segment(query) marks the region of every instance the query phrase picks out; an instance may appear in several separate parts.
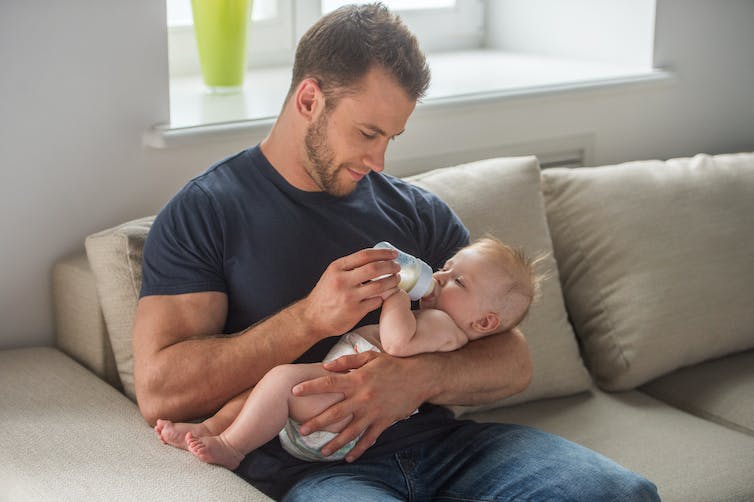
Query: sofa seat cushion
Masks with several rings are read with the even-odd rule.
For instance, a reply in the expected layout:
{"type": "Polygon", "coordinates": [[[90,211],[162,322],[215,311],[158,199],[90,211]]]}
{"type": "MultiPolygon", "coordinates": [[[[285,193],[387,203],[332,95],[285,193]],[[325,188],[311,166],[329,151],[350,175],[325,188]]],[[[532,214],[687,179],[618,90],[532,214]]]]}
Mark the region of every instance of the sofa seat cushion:
{"type": "Polygon", "coordinates": [[[667,403],[704,418],[741,431],[754,436],[754,350],[730,356],[679,370],[643,386],[641,390],[667,403]]]}
{"type": "Polygon", "coordinates": [[[203,463],[187,452],[163,445],[142,418],[135,405],[122,394],[57,349],[39,347],[0,351],[0,423],[3,429],[0,439],[0,482],[2,500],[56,501],[107,500],[179,500],[184,501],[271,500],[227,469],[203,463]]]}
{"type": "Polygon", "coordinates": [[[626,467],[645,476],[656,484],[663,501],[706,502],[713,500],[754,500],[754,485],[752,475],[754,471],[754,437],[724,427],[683,412],[641,392],[606,393],[596,390],[575,396],[540,401],[473,414],[468,417],[483,422],[490,421],[528,425],[559,435],[597,451],[626,467]]]}
{"type": "Polygon", "coordinates": [[[527,390],[506,400],[475,407],[455,407],[456,414],[547,397],[568,395],[586,390],[591,386],[591,380],[582,361],[574,333],[568,320],[552,249],[552,244],[546,220],[541,185],[539,164],[535,157],[491,159],[433,171],[409,178],[413,182],[435,193],[447,203],[468,227],[473,239],[489,233],[513,246],[522,248],[530,255],[544,254],[543,269],[551,273],[544,283],[541,300],[533,306],[528,317],[521,326],[529,345],[533,366],[532,382],[527,390]]]}
{"type": "Polygon", "coordinates": [[[734,154],[659,161],[648,161],[593,168],[544,170],[543,185],[549,222],[569,314],[582,344],[586,360],[599,386],[608,390],[629,390],[676,369],[754,347],[754,217],[754,154],[734,154]]]}

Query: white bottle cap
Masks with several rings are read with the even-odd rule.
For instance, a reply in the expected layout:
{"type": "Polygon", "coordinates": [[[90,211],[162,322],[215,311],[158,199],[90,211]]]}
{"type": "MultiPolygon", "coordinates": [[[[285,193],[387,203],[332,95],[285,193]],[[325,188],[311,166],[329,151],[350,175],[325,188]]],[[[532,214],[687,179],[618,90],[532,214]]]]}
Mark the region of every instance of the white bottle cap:
{"type": "Polygon", "coordinates": [[[434,287],[433,275],[431,267],[421,260],[417,260],[420,266],[420,272],[416,283],[412,289],[408,293],[411,300],[414,301],[418,300],[430,293],[434,287]]]}

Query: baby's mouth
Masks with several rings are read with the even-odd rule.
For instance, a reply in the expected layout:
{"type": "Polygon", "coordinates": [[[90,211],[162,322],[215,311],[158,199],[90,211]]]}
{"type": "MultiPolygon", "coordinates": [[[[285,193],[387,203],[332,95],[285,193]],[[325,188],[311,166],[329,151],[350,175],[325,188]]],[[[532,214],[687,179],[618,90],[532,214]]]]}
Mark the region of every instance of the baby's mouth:
{"type": "Polygon", "coordinates": [[[436,298],[434,291],[420,299],[420,308],[432,308],[435,306],[435,302],[436,298]]]}

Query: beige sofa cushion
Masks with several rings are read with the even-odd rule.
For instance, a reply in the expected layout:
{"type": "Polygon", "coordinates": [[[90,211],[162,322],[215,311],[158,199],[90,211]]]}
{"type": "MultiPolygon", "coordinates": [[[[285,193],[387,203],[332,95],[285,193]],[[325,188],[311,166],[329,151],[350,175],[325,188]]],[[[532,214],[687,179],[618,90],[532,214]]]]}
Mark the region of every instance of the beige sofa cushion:
{"type": "Polygon", "coordinates": [[[154,217],[150,216],[122,224],[87,237],[85,244],[87,255],[96,279],[98,295],[105,320],[119,375],[125,394],[135,401],[133,369],[132,336],[132,326],[141,287],[141,263],[144,243],[154,217]]]}
{"type": "Polygon", "coordinates": [[[607,393],[595,389],[594,393],[540,401],[474,414],[468,418],[484,422],[492,421],[527,425],[553,433],[592,449],[645,476],[657,485],[660,497],[666,502],[754,501],[753,469],[754,465],[754,437],[706,421],[660,402],[638,391],[607,393]]]}
{"type": "Polygon", "coordinates": [[[432,191],[449,204],[470,230],[472,239],[489,233],[514,246],[521,247],[533,255],[540,252],[550,253],[543,265],[552,273],[543,286],[543,299],[531,310],[529,318],[521,325],[529,344],[533,365],[533,379],[527,391],[503,401],[476,407],[459,407],[454,411],[462,413],[542,398],[570,394],[588,389],[592,382],[582,362],[574,334],[567,318],[560,287],[557,269],[552,252],[552,245],[545,217],[544,204],[540,188],[540,169],[536,157],[498,158],[437,170],[410,178],[416,184],[432,191]]]}
{"type": "Polygon", "coordinates": [[[573,169],[551,169],[543,173],[543,186],[548,217],[568,310],[592,372],[601,388],[612,390],[631,389],[670,371],[754,346],[754,153],[656,161],[636,162],[615,166],[573,169]]]}
{"type": "Polygon", "coordinates": [[[162,444],[142,418],[137,407],[115,389],[56,349],[40,347],[0,351],[0,422],[3,426],[0,445],[0,500],[45,502],[78,501],[271,501],[266,496],[227,469],[203,463],[188,452],[162,444]]]}
{"type": "Polygon", "coordinates": [[[641,390],[667,403],[701,417],[754,436],[754,350],[684,368],[644,385],[641,390]]]}

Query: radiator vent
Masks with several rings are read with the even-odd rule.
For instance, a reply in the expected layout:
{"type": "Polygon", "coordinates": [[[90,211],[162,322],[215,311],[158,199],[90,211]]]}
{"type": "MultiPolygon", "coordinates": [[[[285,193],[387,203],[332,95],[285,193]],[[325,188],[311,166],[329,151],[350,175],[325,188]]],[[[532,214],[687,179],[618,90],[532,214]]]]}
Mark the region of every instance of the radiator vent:
{"type": "Polygon", "coordinates": [[[388,171],[392,174],[399,176],[408,176],[438,168],[451,166],[496,157],[509,157],[535,155],[538,159],[542,169],[557,167],[581,167],[589,164],[592,158],[594,138],[592,134],[579,135],[555,138],[548,138],[518,143],[504,144],[465,150],[457,150],[443,154],[415,157],[390,161],[388,171]]]}

